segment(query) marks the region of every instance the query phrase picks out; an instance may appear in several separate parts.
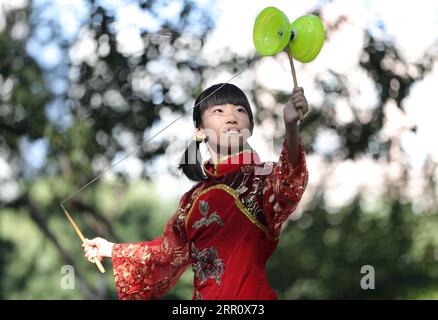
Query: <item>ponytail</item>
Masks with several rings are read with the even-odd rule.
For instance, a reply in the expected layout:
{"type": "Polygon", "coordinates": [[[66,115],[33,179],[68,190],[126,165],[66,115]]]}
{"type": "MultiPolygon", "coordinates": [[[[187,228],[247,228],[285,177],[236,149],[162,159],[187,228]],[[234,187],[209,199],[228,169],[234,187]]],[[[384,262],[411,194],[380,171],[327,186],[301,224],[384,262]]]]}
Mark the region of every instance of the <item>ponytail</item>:
{"type": "Polygon", "coordinates": [[[199,146],[201,142],[194,139],[189,145],[185,151],[181,159],[180,163],[178,167],[190,180],[198,181],[202,181],[206,179],[206,175],[204,173],[201,162],[199,160],[200,154],[199,150],[199,146]]]}

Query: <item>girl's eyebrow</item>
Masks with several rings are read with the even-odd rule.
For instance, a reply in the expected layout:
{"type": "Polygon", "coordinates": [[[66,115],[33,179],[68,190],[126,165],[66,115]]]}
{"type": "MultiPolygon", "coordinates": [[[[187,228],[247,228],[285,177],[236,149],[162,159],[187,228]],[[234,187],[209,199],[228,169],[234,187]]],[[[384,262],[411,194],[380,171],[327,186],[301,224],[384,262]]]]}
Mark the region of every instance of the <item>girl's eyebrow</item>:
{"type": "Polygon", "coordinates": [[[216,108],[222,108],[222,105],[213,105],[208,107],[207,107],[205,111],[210,111],[216,108]]]}
{"type": "MultiPolygon", "coordinates": [[[[225,106],[223,105],[214,105],[207,107],[207,110],[210,109],[218,107],[216,108],[222,108],[225,106]]],[[[235,107],[236,108],[245,108],[240,105],[228,104],[226,105],[231,105],[235,107]]]]}

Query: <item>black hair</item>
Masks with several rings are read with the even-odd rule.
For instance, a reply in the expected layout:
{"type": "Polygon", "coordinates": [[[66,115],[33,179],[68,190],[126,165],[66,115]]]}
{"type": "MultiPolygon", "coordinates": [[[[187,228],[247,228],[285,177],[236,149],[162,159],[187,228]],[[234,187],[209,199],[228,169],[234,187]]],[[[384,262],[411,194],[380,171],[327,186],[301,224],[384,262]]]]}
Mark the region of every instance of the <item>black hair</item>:
{"type": "MultiPolygon", "coordinates": [[[[195,106],[193,109],[193,121],[196,128],[200,128],[202,125],[202,115],[209,107],[218,105],[231,104],[245,108],[250,121],[250,131],[252,131],[254,124],[253,115],[247,98],[243,91],[235,85],[227,83],[220,83],[211,86],[203,91],[201,93],[195,100],[195,106]]],[[[200,160],[199,146],[202,141],[193,140],[186,149],[182,157],[178,168],[190,179],[196,181],[201,181],[206,179],[200,160]]]]}

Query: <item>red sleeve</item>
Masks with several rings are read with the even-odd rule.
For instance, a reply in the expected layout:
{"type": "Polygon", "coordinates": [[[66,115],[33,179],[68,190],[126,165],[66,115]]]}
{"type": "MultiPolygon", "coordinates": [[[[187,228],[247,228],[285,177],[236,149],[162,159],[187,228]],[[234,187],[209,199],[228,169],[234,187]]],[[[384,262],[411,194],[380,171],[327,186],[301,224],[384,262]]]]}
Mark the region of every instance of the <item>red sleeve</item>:
{"type": "Polygon", "coordinates": [[[129,299],[135,300],[140,299],[156,299],[161,297],[169,291],[177,281],[189,264],[189,247],[185,236],[184,225],[184,212],[179,208],[176,213],[173,215],[165,228],[163,235],[151,241],[146,242],[115,244],[112,251],[112,262],[117,292],[120,299],[126,300],[129,299]]]}
{"type": "Polygon", "coordinates": [[[279,160],[273,167],[272,170],[264,182],[263,195],[263,207],[268,227],[272,235],[278,237],[282,225],[295,210],[306,188],[308,180],[308,173],[305,160],[305,152],[301,143],[299,147],[299,163],[295,168],[289,158],[286,139],[283,143],[282,149],[279,160]]]}

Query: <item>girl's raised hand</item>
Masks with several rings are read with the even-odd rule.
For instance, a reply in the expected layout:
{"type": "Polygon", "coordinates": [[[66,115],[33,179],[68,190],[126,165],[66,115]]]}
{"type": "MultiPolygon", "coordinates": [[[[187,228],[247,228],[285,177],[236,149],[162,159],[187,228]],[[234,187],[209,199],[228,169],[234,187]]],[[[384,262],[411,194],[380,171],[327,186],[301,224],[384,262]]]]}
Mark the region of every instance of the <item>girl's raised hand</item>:
{"type": "Polygon", "coordinates": [[[302,87],[294,88],[290,97],[289,98],[287,103],[284,108],[284,120],[286,124],[296,124],[299,119],[299,115],[298,111],[300,108],[304,116],[309,110],[309,106],[307,101],[304,95],[304,91],[302,87]]]}

